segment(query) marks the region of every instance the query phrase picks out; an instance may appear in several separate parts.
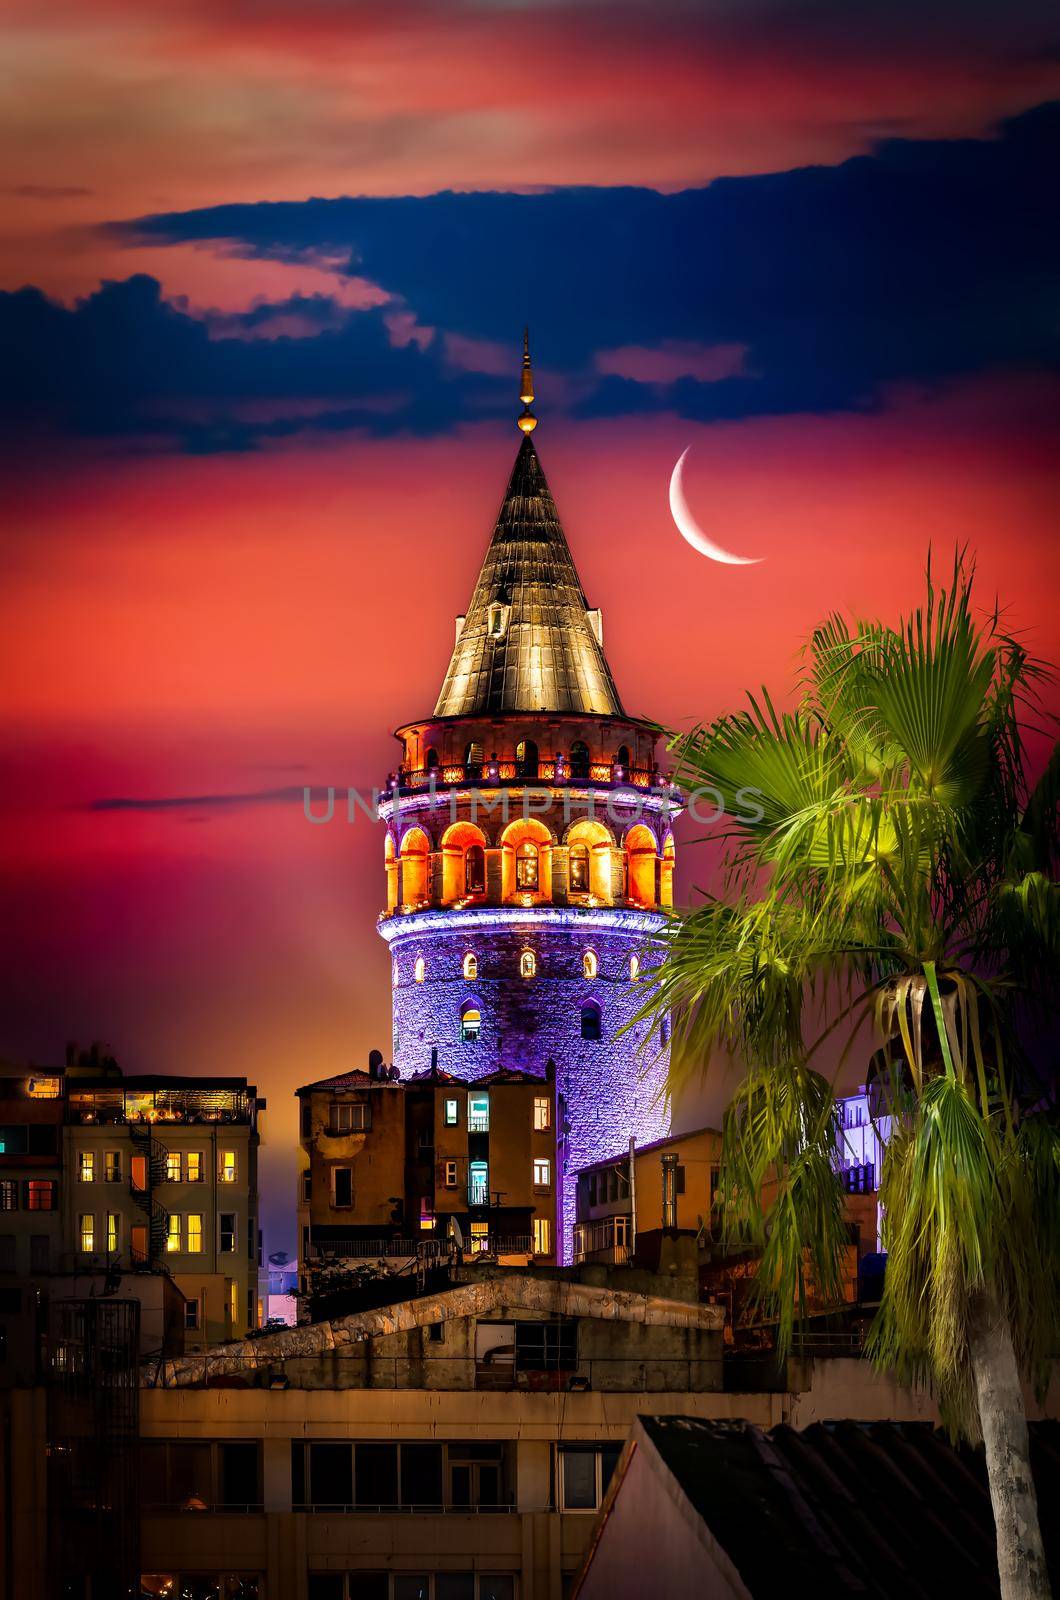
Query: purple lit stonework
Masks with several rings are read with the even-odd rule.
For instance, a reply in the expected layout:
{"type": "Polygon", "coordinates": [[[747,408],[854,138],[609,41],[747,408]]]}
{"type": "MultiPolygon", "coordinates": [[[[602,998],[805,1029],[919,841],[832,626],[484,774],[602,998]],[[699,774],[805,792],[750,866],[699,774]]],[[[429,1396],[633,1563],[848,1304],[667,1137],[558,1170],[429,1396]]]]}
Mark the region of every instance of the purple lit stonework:
{"type": "Polygon", "coordinates": [[[621,1033],[642,1002],[656,935],[672,902],[674,792],[657,771],[653,728],[624,713],[603,652],[601,615],[587,605],[530,433],[526,431],[467,615],[458,619],[452,659],[433,716],[398,729],[404,755],[379,811],[386,825],[387,908],[379,927],[391,950],[393,976],[393,1061],[403,1079],[432,1066],[469,1082],[506,1067],[545,1076],[552,1062],[561,1103],[557,1219],[561,1259],[571,1259],[575,1171],[629,1142],[654,1140],[668,1132],[668,1039],[638,1026],[621,1033]]]}

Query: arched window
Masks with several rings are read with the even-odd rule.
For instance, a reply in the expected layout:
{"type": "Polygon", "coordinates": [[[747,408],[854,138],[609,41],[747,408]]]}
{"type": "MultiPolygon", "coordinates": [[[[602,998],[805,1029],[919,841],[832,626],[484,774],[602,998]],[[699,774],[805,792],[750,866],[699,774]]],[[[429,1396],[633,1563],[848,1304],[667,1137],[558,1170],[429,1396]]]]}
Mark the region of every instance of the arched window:
{"type": "Polygon", "coordinates": [[[414,976],[415,982],[422,983],[425,979],[425,962],[424,957],[420,956],[415,959],[414,976]]]}
{"type": "Polygon", "coordinates": [[[472,1042],[478,1039],[481,1031],[481,1015],[478,1007],[469,1002],[462,1007],[460,1015],[461,1023],[461,1038],[463,1042],[472,1042]]]}
{"type": "Polygon", "coordinates": [[[483,849],[480,845],[474,844],[467,849],[465,856],[465,894],[472,894],[483,893],[485,889],[485,854],[483,849]]]}
{"type": "Polygon", "coordinates": [[[399,971],[396,959],[392,964],[392,987],[397,988],[399,981],[399,971]]]}
{"type": "Polygon", "coordinates": [[[569,857],[569,886],[571,891],[577,893],[588,893],[590,888],[590,856],[587,844],[578,843],[571,847],[569,857]]]}
{"type": "Polygon", "coordinates": [[[518,743],[516,751],[517,774],[518,778],[537,778],[539,769],[538,764],[539,760],[537,743],[525,740],[518,743]]]}
{"type": "Polygon", "coordinates": [[[586,950],[583,955],[583,976],[587,979],[595,979],[598,973],[598,959],[594,950],[586,950]]]}
{"type": "Polygon", "coordinates": [[[466,980],[473,980],[477,979],[478,973],[478,957],[473,953],[468,951],[463,960],[463,975],[466,980]]]}
{"type": "Polygon", "coordinates": [[[587,1001],[581,1008],[581,1036],[584,1040],[597,1041],[601,1040],[601,1023],[602,1019],[601,1008],[596,1001],[587,1001]]]}
{"type": "Polygon", "coordinates": [[[436,748],[430,746],[426,753],[426,758],[425,762],[427,770],[431,770],[436,769],[439,765],[439,756],[436,748]]]}
{"type": "Polygon", "coordinates": [[[630,959],[629,967],[630,977],[631,980],[636,980],[639,974],[640,967],[639,962],[639,958],[634,954],[630,959]]]}
{"type": "Polygon", "coordinates": [[[537,845],[531,839],[526,839],[519,845],[516,857],[516,886],[518,891],[536,892],[539,886],[539,853],[537,845]]]}
{"type": "Polygon", "coordinates": [[[523,950],[520,959],[520,975],[525,979],[531,979],[536,976],[537,968],[537,961],[535,953],[530,950],[523,950]]]}
{"type": "Polygon", "coordinates": [[[616,762],[628,771],[630,764],[630,754],[628,746],[624,744],[619,747],[616,757],[616,762]]]}
{"type": "Polygon", "coordinates": [[[572,744],[570,751],[570,777],[576,781],[585,781],[589,778],[590,764],[590,755],[588,747],[584,741],[578,740],[572,744]]]}
{"type": "Polygon", "coordinates": [[[484,752],[482,742],[474,741],[466,746],[464,760],[466,775],[470,780],[480,777],[484,758],[484,752]]]}

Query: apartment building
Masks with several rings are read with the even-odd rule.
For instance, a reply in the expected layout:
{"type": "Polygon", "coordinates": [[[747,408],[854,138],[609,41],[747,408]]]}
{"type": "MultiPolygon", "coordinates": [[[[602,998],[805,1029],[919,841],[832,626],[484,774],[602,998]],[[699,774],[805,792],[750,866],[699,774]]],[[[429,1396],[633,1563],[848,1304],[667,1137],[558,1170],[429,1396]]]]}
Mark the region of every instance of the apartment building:
{"type": "Polygon", "coordinates": [[[103,1267],[123,1273],[166,1272],[184,1296],[184,1347],[190,1350],[242,1335],[258,1325],[257,1286],[259,1259],[258,1161],[259,1117],[265,1103],[245,1078],[201,1078],[149,1075],[126,1076],[114,1073],[73,1077],[67,1084],[62,1163],[65,1176],[62,1201],[67,1271],[79,1274],[103,1267]]]}
{"type": "Polygon", "coordinates": [[[301,1087],[297,1092],[300,1102],[299,1271],[303,1289],[314,1268],[323,1261],[438,1259],[454,1252],[495,1257],[505,1262],[555,1261],[557,1244],[557,1143],[559,1119],[554,1074],[544,1079],[516,1069],[501,1069],[470,1083],[436,1069],[401,1080],[374,1055],[367,1071],[353,1071],[301,1087]]]}
{"type": "Polygon", "coordinates": [[[633,1259],[637,1239],[667,1229],[709,1233],[712,1227],[721,1152],[721,1133],[714,1128],[701,1129],[629,1148],[581,1169],[577,1175],[574,1239],[575,1261],[595,1261],[619,1264],[633,1259]]]}

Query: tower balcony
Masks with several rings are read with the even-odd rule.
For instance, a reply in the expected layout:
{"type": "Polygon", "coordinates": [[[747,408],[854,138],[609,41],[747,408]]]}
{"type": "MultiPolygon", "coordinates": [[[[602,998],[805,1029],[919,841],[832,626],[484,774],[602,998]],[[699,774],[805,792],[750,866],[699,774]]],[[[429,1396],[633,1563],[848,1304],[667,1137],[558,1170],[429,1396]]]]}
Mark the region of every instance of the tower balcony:
{"type": "Polygon", "coordinates": [[[632,766],[618,761],[574,763],[562,755],[555,758],[537,760],[531,765],[512,760],[489,759],[474,763],[448,762],[415,768],[403,766],[388,775],[383,793],[388,798],[467,787],[495,788],[501,786],[584,787],[589,785],[610,790],[627,787],[650,792],[670,791],[673,787],[668,776],[664,776],[658,766],[632,766]]]}

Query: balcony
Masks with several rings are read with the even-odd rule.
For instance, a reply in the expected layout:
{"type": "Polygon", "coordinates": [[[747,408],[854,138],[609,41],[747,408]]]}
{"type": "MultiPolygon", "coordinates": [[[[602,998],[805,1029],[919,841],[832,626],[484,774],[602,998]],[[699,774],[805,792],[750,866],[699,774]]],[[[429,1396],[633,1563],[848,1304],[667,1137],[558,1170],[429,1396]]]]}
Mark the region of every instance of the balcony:
{"type": "Polygon", "coordinates": [[[659,790],[671,787],[658,768],[626,767],[618,763],[604,762],[572,767],[568,760],[538,760],[535,770],[525,770],[515,760],[487,761],[481,764],[447,763],[435,767],[414,769],[402,768],[388,775],[383,797],[420,793],[431,788],[441,789],[471,786],[489,788],[509,785],[524,786],[537,784],[552,787],[558,784],[576,787],[588,785],[613,789],[631,787],[641,790],[659,790]]]}
{"type": "Polygon", "coordinates": [[[129,1124],[141,1126],[162,1125],[185,1125],[252,1124],[255,1102],[253,1096],[242,1090],[188,1089],[129,1090],[118,1087],[95,1090],[71,1090],[68,1102],[68,1122],[80,1125],[115,1126],[129,1124]]]}
{"type": "Polygon", "coordinates": [[[631,1218],[627,1215],[619,1215],[597,1220],[575,1224],[573,1237],[574,1257],[575,1265],[587,1261],[611,1265],[627,1264],[632,1258],[631,1231],[631,1218]]]}

